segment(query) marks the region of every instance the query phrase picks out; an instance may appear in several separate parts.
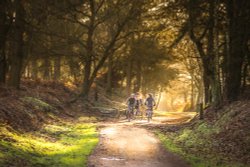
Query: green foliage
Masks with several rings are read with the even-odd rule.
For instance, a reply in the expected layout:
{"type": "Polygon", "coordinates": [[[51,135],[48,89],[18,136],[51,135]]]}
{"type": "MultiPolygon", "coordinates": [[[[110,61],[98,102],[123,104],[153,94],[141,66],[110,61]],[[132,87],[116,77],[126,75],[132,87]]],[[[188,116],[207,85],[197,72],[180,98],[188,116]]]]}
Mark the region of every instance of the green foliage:
{"type": "MultiPolygon", "coordinates": [[[[178,135],[170,134],[166,135],[160,132],[156,132],[157,135],[163,144],[165,148],[171,152],[175,153],[182,156],[186,161],[190,163],[192,167],[228,167],[229,165],[229,164],[224,163],[220,162],[219,157],[217,157],[217,155],[212,156],[210,155],[205,156],[207,157],[202,157],[201,154],[203,153],[197,154],[193,154],[194,149],[195,145],[202,145],[205,149],[206,145],[203,145],[208,141],[204,140],[202,143],[200,138],[198,137],[197,132],[194,132],[190,130],[184,130],[179,134],[178,135]],[[179,142],[181,141],[185,143],[184,144],[179,142]]],[[[211,133],[204,129],[206,129],[206,125],[202,124],[199,127],[199,131],[202,133],[206,134],[211,133]]],[[[244,165],[238,164],[230,164],[230,166],[231,167],[244,167],[244,165]]]]}
{"type": "MultiPolygon", "coordinates": [[[[216,139],[216,135],[224,131],[227,126],[231,123],[237,115],[240,115],[237,109],[235,112],[233,109],[227,108],[227,112],[222,112],[217,115],[220,119],[211,122],[197,121],[195,125],[191,127],[188,127],[174,133],[170,133],[164,134],[157,132],[157,134],[164,145],[167,149],[184,157],[194,167],[229,167],[227,166],[234,167],[246,167],[241,163],[236,163],[228,162],[229,157],[223,156],[226,154],[220,153],[216,149],[219,144],[216,139]]],[[[250,141],[246,137],[246,139],[240,141],[247,143],[246,140],[250,141]]]]}
{"type": "Polygon", "coordinates": [[[159,132],[155,133],[157,134],[159,138],[163,143],[166,148],[170,151],[174,153],[180,154],[184,154],[183,153],[182,149],[175,144],[173,142],[170,138],[168,138],[163,134],[159,132]]]}
{"type": "MultiPolygon", "coordinates": [[[[228,165],[224,158],[217,154],[216,150],[211,149],[216,147],[216,142],[213,137],[214,135],[219,133],[228,122],[233,114],[229,112],[229,113],[224,114],[218,122],[214,124],[210,124],[202,121],[198,122],[194,127],[190,128],[186,128],[176,133],[167,133],[167,135],[157,132],[158,136],[163,143],[166,148],[172,152],[176,153],[184,157],[194,167],[228,167],[228,165]]],[[[244,165],[240,164],[230,164],[230,167],[244,167],[244,165]]]]}
{"type": "MultiPolygon", "coordinates": [[[[178,70],[169,66],[170,63],[173,63],[173,60],[171,60],[170,55],[167,54],[166,50],[167,49],[162,46],[152,37],[146,37],[148,38],[143,38],[135,40],[131,43],[131,50],[132,60],[135,62],[136,66],[141,66],[142,68],[141,75],[142,73],[143,82],[143,86],[149,89],[151,89],[155,90],[155,88],[160,87],[165,87],[168,85],[170,81],[176,78],[178,73],[178,70]]],[[[136,70],[137,69],[139,67],[135,67],[136,70]]],[[[138,71],[134,72],[137,73],[138,71]]]]}
{"type": "Polygon", "coordinates": [[[21,99],[23,100],[23,101],[31,105],[37,109],[39,110],[46,111],[56,111],[56,109],[54,107],[47,103],[39,99],[32,97],[25,97],[21,99]]]}
{"type": "Polygon", "coordinates": [[[183,150],[181,146],[176,144],[172,139],[159,132],[157,132],[157,134],[163,144],[166,149],[172,152],[182,156],[184,158],[194,167],[208,167],[208,164],[204,164],[208,162],[207,161],[203,161],[203,160],[199,158],[194,156],[195,155],[188,154],[183,150]]]}
{"type": "Polygon", "coordinates": [[[206,123],[202,123],[198,124],[196,128],[191,130],[192,129],[185,129],[179,132],[176,136],[175,140],[180,143],[181,143],[186,147],[191,149],[192,150],[196,151],[195,148],[200,147],[198,148],[203,148],[203,150],[205,150],[209,148],[212,143],[211,139],[210,141],[210,136],[214,134],[219,132],[219,128],[213,126],[206,123]]]}
{"type": "Polygon", "coordinates": [[[94,148],[98,142],[98,135],[94,124],[80,123],[74,124],[66,122],[61,124],[49,125],[45,126],[41,131],[34,134],[28,133],[20,134],[12,130],[10,131],[6,128],[2,126],[0,133],[0,137],[4,136],[0,142],[0,150],[4,150],[4,154],[0,151],[0,164],[4,165],[9,164],[14,166],[18,164],[17,159],[22,159],[27,162],[30,166],[36,166],[75,167],[86,166],[87,161],[87,157],[91,152],[94,148]]]}

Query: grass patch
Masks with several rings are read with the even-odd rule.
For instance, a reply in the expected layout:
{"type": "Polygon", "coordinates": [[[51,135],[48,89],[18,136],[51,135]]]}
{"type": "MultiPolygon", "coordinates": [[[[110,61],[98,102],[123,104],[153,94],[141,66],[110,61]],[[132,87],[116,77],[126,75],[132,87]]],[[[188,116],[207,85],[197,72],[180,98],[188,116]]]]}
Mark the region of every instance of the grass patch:
{"type": "Polygon", "coordinates": [[[184,129],[176,133],[170,133],[164,134],[158,131],[156,133],[159,138],[163,144],[165,148],[169,151],[179,155],[185,159],[186,161],[190,163],[192,167],[247,167],[241,164],[231,164],[233,163],[228,164],[227,162],[223,160],[223,158],[218,155],[211,152],[211,145],[216,143],[211,137],[214,133],[218,133],[220,129],[216,126],[214,126],[201,122],[201,123],[197,125],[197,127],[191,130],[192,129],[184,129]]]}
{"type": "Polygon", "coordinates": [[[98,142],[98,135],[96,131],[96,127],[94,124],[86,123],[76,123],[78,124],[66,123],[64,122],[63,124],[49,125],[45,126],[41,132],[37,132],[32,134],[27,133],[25,134],[18,134],[17,132],[8,130],[9,129],[5,127],[1,127],[0,136],[1,136],[0,145],[0,166],[8,165],[13,166],[19,166],[17,159],[23,159],[27,163],[21,166],[34,166],[69,167],[79,167],[86,166],[88,156],[94,148],[98,142]]]}
{"type": "Polygon", "coordinates": [[[21,99],[23,101],[31,105],[37,109],[39,110],[46,111],[56,111],[56,108],[45,102],[39,99],[32,97],[25,97],[21,99]]]}
{"type": "Polygon", "coordinates": [[[210,167],[210,163],[207,161],[205,161],[201,158],[195,156],[191,154],[186,153],[182,148],[182,147],[174,142],[175,141],[165,135],[159,132],[157,132],[157,135],[163,144],[166,149],[171,152],[179,155],[184,158],[187,162],[191,164],[192,167],[210,167]]]}

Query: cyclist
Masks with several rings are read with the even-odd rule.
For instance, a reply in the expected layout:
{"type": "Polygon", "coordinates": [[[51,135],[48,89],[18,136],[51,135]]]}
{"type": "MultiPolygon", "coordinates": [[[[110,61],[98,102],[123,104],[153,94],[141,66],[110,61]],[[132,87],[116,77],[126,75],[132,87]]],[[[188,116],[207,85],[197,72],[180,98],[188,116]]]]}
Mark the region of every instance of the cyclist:
{"type": "Polygon", "coordinates": [[[131,96],[127,99],[126,104],[128,105],[128,109],[126,114],[129,121],[130,121],[131,117],[133,116],[134,108],[136,103],[135,94],[131,94],[131,96]]]}
{"type": "Polygon", "coordinates": [[[140,114],[141,115],[142,114],[141,111],[141,107],[143,103],[142,100],[140,93],[136,93],[136,95],[135,100],[136,98],[135,107],[135,111],[134,115],[136,115],[136,116],[140,114]]]}
{"type": "Polygon", "coordinates": [[[147,107],[146,114],[148,118],[148,122],[150,118],[151,119],[152,119],[153,111],[153,106],[157,105],[156,104],[154,99],[151,93],[149,93],[147,98],[145,102],[145,104],[147,107]]]}

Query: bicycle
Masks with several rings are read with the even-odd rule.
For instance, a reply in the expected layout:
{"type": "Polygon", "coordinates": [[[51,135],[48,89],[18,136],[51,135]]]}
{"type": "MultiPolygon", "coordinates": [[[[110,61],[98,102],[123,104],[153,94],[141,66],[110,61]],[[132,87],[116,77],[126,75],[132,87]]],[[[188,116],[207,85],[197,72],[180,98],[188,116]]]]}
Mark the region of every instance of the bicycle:
{"type": "Polygon", "coordinates": [[[134,112],[134,107],[133,106],[129,106],[129,107],[126,113],[126,116],[129,122],[130,122],[133,116],[134,112]]]}
{"type": "Polygon", "coordinates": [[[152,106],[148,106],[146,110],[146,115],[148,123],[149,122],[152,120],[153,111],[153,107],[152,106]]]}
{"type": "Polygon", "coordinates": [[[135,107],[135,113],[134,114],[135,118],[140,118],[142,121],[143,117],[143,113],[140,107],[135,107]]]}

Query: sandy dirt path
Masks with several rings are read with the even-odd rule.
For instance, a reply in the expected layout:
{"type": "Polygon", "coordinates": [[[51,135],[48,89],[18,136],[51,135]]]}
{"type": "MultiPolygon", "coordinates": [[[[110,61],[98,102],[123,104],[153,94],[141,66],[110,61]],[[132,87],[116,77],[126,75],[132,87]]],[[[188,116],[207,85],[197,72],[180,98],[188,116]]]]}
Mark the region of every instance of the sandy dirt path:
{"type": "Polygon", "coordinates": [[[89,167],[190,167],[187,163],[179,157],[165,150],[158,139],[152,133],[145,129],[139,126],[135,126],[134,124],[146,124],[146,120],[142,121],[136,121],[129,123],[125,121],[121,121],[116,123],[109,123],[103,124],[100,133],[100,140],[99,144],[92,155],[89,158],[89,167]]]}

